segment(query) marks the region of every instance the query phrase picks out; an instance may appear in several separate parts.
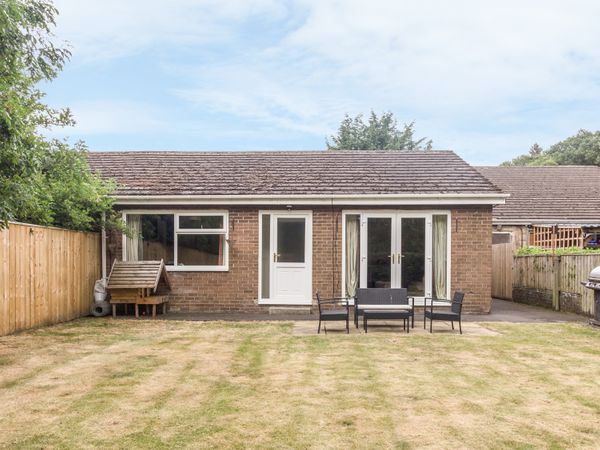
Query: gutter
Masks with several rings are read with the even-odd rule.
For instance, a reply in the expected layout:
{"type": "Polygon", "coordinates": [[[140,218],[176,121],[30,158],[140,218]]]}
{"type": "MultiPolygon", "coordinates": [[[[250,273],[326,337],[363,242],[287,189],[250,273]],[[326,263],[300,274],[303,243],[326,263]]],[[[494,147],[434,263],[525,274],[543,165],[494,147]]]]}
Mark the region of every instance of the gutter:
{"type": "Polygon", "coordinates": [[[348,195],[339,194],[321,195],[187,195],[118,195],[114,196],[116,205],[167,205],[171,204],[182,205],[279,205],[285,206],[290,205],[326,205],[330,206],[351,205],[377,205],[381,206],[388,205],[493,205],[503,204],[510,194],[495,193],[485,194],[391,194],[366,195],[362,194],[348,195]]]}

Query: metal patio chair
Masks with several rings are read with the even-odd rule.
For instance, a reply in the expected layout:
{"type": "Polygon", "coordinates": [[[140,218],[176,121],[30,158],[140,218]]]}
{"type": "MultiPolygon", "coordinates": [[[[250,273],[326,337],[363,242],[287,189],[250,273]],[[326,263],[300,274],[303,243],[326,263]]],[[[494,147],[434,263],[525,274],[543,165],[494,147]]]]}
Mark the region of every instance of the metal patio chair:
{"type": "Polygon", "coordinates": [[[455,292],[452,300],[435,299],[435,302],[442,302],[447,304],[445,305],[436,305],[436,308],[445,308],[442,310],[434,310],[434,304],[433,306],[434,299],[430,298],[425,298],[424,321],[424,328],[426,328],[426,319],[430,319],[430,333],[433,333],[433,321],[450,321],[454,331],[454,322],[458,321],[460,334],[462,334],[461,316],[463,301],[465,294],[461,292],[455,292]],[[431,302],[428,309],[427,301],[430,300],[431,302]]]}
{"type": "MultiPolygon", "coordinates": [[[[319,293],[317,290],[316,295],[319,316],[318,333],[319,334],[321,330],[321,322],[334,321],[346,321],[346,332],[349,333],[349,300],[351,299],[341,297],[337,298],[329,298],[325,299],[321,298],[319,293]]],[[[327,332],[326,325],[324,327],[326,334],[327,332]]]]}

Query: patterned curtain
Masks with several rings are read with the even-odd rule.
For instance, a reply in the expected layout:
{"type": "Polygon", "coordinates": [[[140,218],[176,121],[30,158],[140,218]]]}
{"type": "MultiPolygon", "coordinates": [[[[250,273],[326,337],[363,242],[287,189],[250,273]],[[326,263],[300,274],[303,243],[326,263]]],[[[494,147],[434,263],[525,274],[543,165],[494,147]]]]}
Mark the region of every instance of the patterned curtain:
{"type": "Polygon", "coordinates": [[[140,254],[141,240],[141,215],[127,215],[127,225],[131,232],[131,236],[127,236],[126,241],[126,261],[138,261],[143,259],[143,255],[140,254]]]}
{"type": "Polygon", "coordinates": [[[359,278],[359,236],[360,216],[356,215],[346,215],[345,266],[345,285],[346,295],[349,297],[353,297],[358,286],[359,278]]]}
{"type": "Polygon", "coordinates": [[[447,298],[448,295],[447,290],[447,215],[433,215],[433,290],[434,298],[443,299],[447,298]]]}

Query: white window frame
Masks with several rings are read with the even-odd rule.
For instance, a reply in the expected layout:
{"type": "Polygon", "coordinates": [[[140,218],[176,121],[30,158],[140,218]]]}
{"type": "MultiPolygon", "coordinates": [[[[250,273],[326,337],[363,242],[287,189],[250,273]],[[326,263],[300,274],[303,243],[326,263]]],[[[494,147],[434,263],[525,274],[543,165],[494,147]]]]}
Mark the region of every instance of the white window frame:
{"type": "MultiPolygon", "coordinates": [[[[452,292],[451,281],[451,263],[452,255],[451,251],[452,243],[452,215],[450,210],[409,210],[387,209],[369,209],[365,210],[362,209],[358,210],[342,210],[342,259],[341,270],[342,268],[340,291],[340,297],[345,297],[346,249],[346,215],[358,215],[361,226],[362,233],[362,226],[365,215],[381,214],[384,215],[394,214],[400,217],[425,217],[428,228],[431,226],[434,215],[447,215],[447,293],[446,298],[450,298],[450,293],[452,292]]],[[[426,258],[433,257],[426,254],[426,258]]],[[[432,241],[432,236],[427,240],[432,241]]],[[[361,253],[364,250],[360,248],[361,253]]],[[[432,251],[429,247],[428,251],[432,251]]]]}
{"type": "MultiPolygon", "coordinates": [[[[174,215],[174,259],[175,265],[166,265],[167,271],[180,272],[224,272],[229,271],[229,216],[227,210],[169,210],[137,209],[135,210],[122,210],[122,216],[123,220],[126,224],[127,215],[174,215]],[[204,234],[208,234],[212,235],[219,234],[224,236],[223,253],[223,265],[187,265],[183,266],[177,265],[178,259],[178,235],[204,234]],[[188,229],[179,227],[179,217],[186,216],[218,216],[223,216],[223,228],[217,229],[188,229]]],[[[122,260],[126,261],[126,241],[127,237],[124,233],[122,236],[122,260]]]]}

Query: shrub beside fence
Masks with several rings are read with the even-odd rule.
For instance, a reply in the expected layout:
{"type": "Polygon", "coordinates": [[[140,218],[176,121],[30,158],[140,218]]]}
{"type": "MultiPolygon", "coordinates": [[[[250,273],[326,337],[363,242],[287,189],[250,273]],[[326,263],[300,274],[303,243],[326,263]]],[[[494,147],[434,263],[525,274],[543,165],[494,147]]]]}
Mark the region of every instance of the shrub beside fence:
{"type": "Polygon", "coordinates": [[[24,224],[10,223],[8,228],[0,231],[0,336],[31,328],[67,321],[89,314],[93,296],[94,281],[101,277],[100,246],[100,236],[96,233],[88,233],[24,224]]]}
{"type": "Polygon", "coordinates": [[[525,256],[515,256],[513,263],[513,301],[530,304],[586,315],[594,315],[594,308],[593,291],[582,286],[581,282],[587,280],[590,272],[595,267],[600,265],[600,254],[588,254],[584,255],[567,255],[557,256],[547,255],[525,256]]]}

